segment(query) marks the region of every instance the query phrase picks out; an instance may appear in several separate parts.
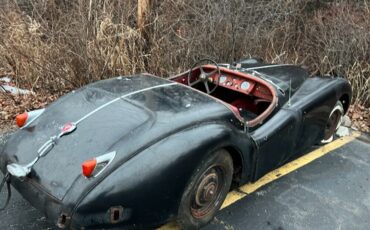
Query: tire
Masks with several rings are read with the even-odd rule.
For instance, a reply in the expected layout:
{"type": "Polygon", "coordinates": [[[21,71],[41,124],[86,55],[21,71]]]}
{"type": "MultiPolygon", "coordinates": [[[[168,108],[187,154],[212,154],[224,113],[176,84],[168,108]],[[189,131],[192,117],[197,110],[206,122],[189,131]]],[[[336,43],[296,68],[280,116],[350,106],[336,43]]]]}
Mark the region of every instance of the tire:
{"type": "Polygon", "coordinates": [[[329,116],[325,129],[324,133],[324,137],[322,141],[320,142],[323,144],[333,141],[334,137],[334,136],[336,132],[340,126],[344,115],[344,111],[342,103],[339,101],[338,100],[334,107],[329,116]]]}
{"type": "Polygon", "coordinates": [[[183,193],[178,212],[178,219],[177,221],[181,228],[186,230],[191,229],[198,229],[211,221],[221,206],[226,197],[231,185],[233,172],[233,162],[229,153],[226,150],[222,149],[216,151],[207,159],[200,164],[193,174],[188,184],[183,193]]]}

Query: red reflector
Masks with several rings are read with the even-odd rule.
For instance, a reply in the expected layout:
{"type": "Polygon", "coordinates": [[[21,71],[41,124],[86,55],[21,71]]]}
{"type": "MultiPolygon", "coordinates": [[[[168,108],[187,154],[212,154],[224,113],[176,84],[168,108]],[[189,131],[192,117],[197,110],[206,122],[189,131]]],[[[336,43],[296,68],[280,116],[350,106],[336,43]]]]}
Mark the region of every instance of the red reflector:
{"type": "Polygon", "coordinates": [[[83,176],[84,175],[86,177],[90,177],[92,174],[97,164],[97,163],[96,159],[92,159],[92,160],[85,161],[82,165],[83,176]]]}
{"type": "Polygon", "coordinates": [[[28,118],[28,113],[23,113],[16,116],[16,122],[18,126],[19,127],[23,127],[25,125],[28,118]]]}

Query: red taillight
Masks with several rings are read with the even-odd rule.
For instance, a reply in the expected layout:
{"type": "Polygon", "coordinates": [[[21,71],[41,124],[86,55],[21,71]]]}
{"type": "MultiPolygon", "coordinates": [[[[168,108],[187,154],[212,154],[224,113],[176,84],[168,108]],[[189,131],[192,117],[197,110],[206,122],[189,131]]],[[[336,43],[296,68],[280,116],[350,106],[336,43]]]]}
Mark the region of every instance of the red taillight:
{"type": "Polygon", "coordinates": [[[19,127],[23,127],[25,125],[28,118],[28,113],[23,113],[16,116],[16,122],[18,126],[19,127]]]}
{"type": "Polygon", "coordinates": [[[82,167],[82,172],[83,174],[86,178],[95,177],[99,176],[108,166],[113,160],[114,159],[116,155],[116,151],[114,151],[95,157],[94,159],[83,162],[82,167]]]}
{"type": "Polygon", "coordinates": [[[97,163],[96,159],[92,159],[92,160],[85,161],[82,165],[83,176],[84,175],[86,177],[91,177],[95,168],[96,168],[97,163]]]}

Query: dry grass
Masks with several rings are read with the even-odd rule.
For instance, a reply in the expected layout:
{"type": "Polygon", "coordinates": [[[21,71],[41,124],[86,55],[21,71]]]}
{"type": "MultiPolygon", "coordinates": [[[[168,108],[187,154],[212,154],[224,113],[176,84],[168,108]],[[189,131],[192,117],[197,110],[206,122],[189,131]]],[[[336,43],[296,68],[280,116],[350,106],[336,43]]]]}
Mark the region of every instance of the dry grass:
{"type": "Polygon", "coordinates": [[[20,6],[13,0],[8,0],[0,10],[0,74],[13,75],[20,86],[30,88],[37,91],[46,89],[52,93],[81,86],[89,82],[117,75],[123,75],[141,72],[149,72],[163,76],[167,76],[186,69],[199,58],[207,57],[224,62],[231,62],[243,57],[258,56],[269,62],[278,63],[295,63],[307,66],[313,75],[343,75],[351,81],[354,91],[354,102],[369,107],[370,100],[370,0],[351,1],[339,0],[307,0],[303,1],[293,0],[251,0],[247,1],[235,0],[200,1],[194,0],[167,0],[155,1],[153,13],[147,23],[143,34],[139,33],[136,27],[136,0],[96,0],[92,1],[32,0],[28,4],[20,6]]]}

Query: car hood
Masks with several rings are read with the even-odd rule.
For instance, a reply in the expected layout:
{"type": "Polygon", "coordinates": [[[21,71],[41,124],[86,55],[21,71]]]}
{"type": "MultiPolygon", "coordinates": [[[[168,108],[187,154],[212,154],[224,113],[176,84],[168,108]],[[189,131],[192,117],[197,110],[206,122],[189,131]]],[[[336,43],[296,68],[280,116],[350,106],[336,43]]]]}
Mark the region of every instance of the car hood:
{"type": "Polygon", "coordinates": [[[172,133],[203,121],[219,119],[232,113],[225,106],[208,96],[180,84],[152,76],[142,75],[131,77],[121,77],[97,82],[65,95],[49,106],[41,116],[26,128],[18,130],[8,141],[0,157],[1,170],[5,170],[6,164],[13,163],[26,164],[32,161],[37,155],[37,150],[53,136],[58,135],[64,124],[71,122],[76,123],[77,127],[75,131],[60,138],[57,143],[49,153],[35,164],[29,177],[43,187],[46,191],[61,201],[73,184],[80,180],[90,181],[77,183],[94,183],[93,180],[86,180],[82,175],[81,164],[85,161],[101,155],[111,151],[116,151],[116,156],[111,164],[103,173],[109,173],[109,167],[115,168],[155,142],[168,136],[172,133]]]}
{"type": "Polygon", "coordinates": [[[288,95],[292,96],[300,87],[303,83],[309,76],[308,72],[304,69],[298,66],[292,65],[263,65],[261,66],[256,66],[245,70],[251,71],[251,70],[255,71],[256,75],[269,82],[279,91],[288,96],[288,95]],[[288,92],[290,88],[290,93],[288,92]]]}

